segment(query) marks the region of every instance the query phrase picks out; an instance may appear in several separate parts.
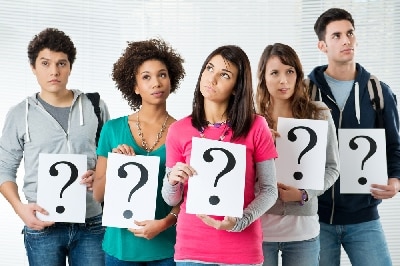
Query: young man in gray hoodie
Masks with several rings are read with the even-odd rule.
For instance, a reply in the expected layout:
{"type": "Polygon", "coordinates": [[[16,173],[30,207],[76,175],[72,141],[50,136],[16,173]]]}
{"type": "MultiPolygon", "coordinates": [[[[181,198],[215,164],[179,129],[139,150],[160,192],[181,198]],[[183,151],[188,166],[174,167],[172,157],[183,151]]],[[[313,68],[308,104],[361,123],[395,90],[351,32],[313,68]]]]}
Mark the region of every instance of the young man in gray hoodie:
{"type": "MultiPolygon", "coordinates": [[[[17,214],[25,224],[23,232],[29,265],[64,265],[67,257],[70,265],[91,265],[96,266],[104,264],[104,255],[101,245],[104,233],[101,220],[102,210],[101,205],[93,200],[91,189],[96,161],[96,144],[95,139],[99,121],[95,113],[93,105],[87,96],[80,91],[67,89],[68,80],[76,54],[76,49],[70,38],[63,32],[53,28],[47,28],[34,37],[28,45],[28,56],[33,73],[36,77],[41,90],[10,109],[6,118],[0,142],[0,191],[12,206],[17,214]],[[58,154],[87,154],[87,171],[82,177],[80,182],[86,184],[87,188],[86,203],[86,223],[65,223],[42,221],[36,217],[36,213],[48,214],[46,210],[36,204],[37,194],[39,153],[58,154]],[[23,190],[27,203],[21,202],[16,182],[17,170],[23,157],[25,170],[23,190]]],[[[100,100],[99,106],[101,119],[105,121],[109,119],[109,112],[104,102],[100,100]]]]}

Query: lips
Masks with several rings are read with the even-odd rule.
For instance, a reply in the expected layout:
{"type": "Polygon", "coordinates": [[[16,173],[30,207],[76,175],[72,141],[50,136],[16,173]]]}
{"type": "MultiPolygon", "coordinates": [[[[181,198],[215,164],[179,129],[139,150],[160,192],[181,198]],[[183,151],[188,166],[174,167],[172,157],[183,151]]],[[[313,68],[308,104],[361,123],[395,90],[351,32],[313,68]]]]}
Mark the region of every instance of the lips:
{"type": "Polygon", "coordinates": [[[158,92],[153,92],[151,95],[158,97],[159,97],[165,93],[162,91],[156,91],[158,92]]]}
{"type": "Polygon", "coordinates": [[[347,48],[349,49],[342,50],[342,52],[353,52],[354,48],[347,48]]]}

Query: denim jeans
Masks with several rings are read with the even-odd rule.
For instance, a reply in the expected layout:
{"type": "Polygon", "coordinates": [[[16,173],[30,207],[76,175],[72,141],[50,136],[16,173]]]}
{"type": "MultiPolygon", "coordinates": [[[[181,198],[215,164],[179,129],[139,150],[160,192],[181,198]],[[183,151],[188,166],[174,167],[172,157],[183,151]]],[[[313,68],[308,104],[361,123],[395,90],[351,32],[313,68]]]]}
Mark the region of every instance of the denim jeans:
{"type": "Polygon", "coordinates": [[[61,266],[66,265],[66,259],[68,256],[68,262],[70,266],[97,266],[104,265],[104,253],[102,249],[102,242],[105,230],[102,224],[101,215],[86,219],[86,223],[57,223],[42,230],[34,230],[24,226],[24,241],[30,266],[61,266]]]}
{"type": "Polygon", "coordinates": [[[281,250],[282,266],[318,266],[320,245],[319,236],[308,240],[301,241],[281,242],[263,242],[263,249],[264,261],[263,266],[278,266],[278,254],[281,250]]]}
{"type": "Polygon", "coordinates": [[[232,265],[239,266],[260,266],[263,264],[215,264],[209,263],[211,264],[206,263],[188,262],[176,262],[176,265],[179,266],[234,266],[232,265]]]}
{"type": "Polygon", "coordinates": [[[175,266],[175,263],[173,257],[169,258],[160,260],[144,262],[126,261],[119,260],[119,259],[112,256],[106,253],[105,254],[105,265],[108,266],[175,266]]]}
{"type": "Polygon", "coordinates": [[[331,225],[323,223],[320,223],[320,240],[321,244],[320,259],[320,266],[340,266],[341,246],[342,245],[348,256],[352,265],[357,266],[391,266],[392,264],[390,255],[382,227],[379,219],[363,223],[344,225],[331,225]]]}

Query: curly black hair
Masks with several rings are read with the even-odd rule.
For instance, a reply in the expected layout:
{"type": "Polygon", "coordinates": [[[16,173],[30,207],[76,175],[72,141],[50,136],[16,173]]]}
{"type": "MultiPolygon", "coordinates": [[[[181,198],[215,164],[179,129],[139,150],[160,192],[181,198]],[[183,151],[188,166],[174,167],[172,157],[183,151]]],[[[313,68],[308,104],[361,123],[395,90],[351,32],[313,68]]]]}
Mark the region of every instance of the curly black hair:
{"type": "Polygon", "coordinates": [[[46,28],[38,34],[34,36],[32,40],[29,42],[27,51],[30,64],[35,68],[35,63],[39,52],[46,48],[52,51],[57,52],[62,52],[66,54],[70,63],[70,67],[72,70],[72,66],[75,60],[77,51],[75,46],[70,37],[63,32],[55,28],[46,28]]]}
{"type": "Polygon", "coordinates": [[[175,91],[179,87],[180,81],[185,77],[185,71],[183,67],[183,58],[167,43],[161,39],[149,39],[149,40],[133,42],[129,42],[125,50],[120,58],[113,64],[112,78],[115,82],[117,87],[121,92],[124,99],[127,100],[129,105],[134,111],[140,108],[142,103],[142,99],[140,95],[135,93],[134,89],[137,84],[136,76],[138,69],[145,61],[154,59],[160,61],[166,65],[170,79],[171,85],[171,93],[175,91]]]}

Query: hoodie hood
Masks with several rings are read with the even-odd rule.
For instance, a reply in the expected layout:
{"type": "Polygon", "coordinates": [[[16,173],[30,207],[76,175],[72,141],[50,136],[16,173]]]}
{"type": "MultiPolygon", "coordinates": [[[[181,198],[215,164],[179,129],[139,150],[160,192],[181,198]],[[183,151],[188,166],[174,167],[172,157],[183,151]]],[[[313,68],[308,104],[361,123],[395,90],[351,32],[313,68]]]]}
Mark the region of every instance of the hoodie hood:
{"type": "MultiPolygon", "coordinates": [[[[368,89],[367,91],[368,82],[371,76],[369,72],[364,69],[361,65],[357,63],[356,66],[356,76],[354,82],[353,88],[347,100],[348,101],[354,102],[354,113],[359,126],[361,122],[361,116],[360,99],[363,99],[365,97],[369,98],[368,89]]],[[[337,106],[335,98],[325,78],[324,73],[328,66],[326,65],[315,67],[313,71],[309,74],[309,78],[317,87],[316,100],[324,101],[330,109],[337,109],[337,112],[341,113],[344,110],[339,110],[339,107],[337,106]]],[[[341,123],[341,119],[337,125],[341,123]]]]}
{"type": "MultiPolygon", "coordinates": [[[[25,99],[25,126],[26,138],[26,142],[30,142],[29,126],[28,119],[29,106],[30,104],[35,105],[41,105],[37,97],[38,97],[38,93],[36,93],[25,99]]],[[[77,90],[71,90],[73,93],[74,97],[71,105],[71,109],[72,107],[78,99],[79,115],[79,125],[82,126],[84,125],[83,117],[83,113],[82,102],[81,97],[79,97],[82,93],[81,91],[77,90]]]]}

